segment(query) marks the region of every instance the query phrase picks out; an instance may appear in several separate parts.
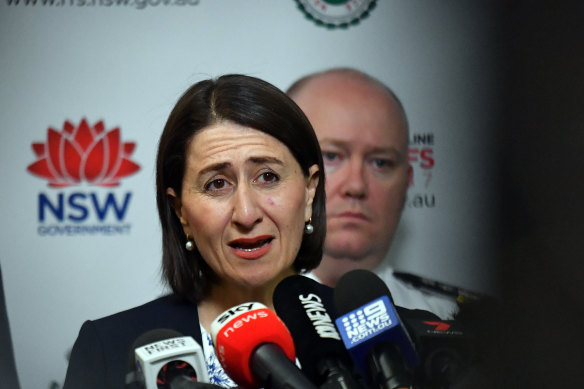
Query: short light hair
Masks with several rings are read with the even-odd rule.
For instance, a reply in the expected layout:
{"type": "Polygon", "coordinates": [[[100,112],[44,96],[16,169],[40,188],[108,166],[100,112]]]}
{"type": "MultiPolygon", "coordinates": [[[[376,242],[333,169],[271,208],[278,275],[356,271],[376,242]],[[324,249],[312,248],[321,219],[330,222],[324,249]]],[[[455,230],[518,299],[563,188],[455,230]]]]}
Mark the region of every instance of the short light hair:
{"type": "Polygon", "coordinates": [[[337,67],[309,74],[302,77],[294,82],[286,91],[289,96],[294,99],[311,81],[328,76],[334,75],[348,78],[360,81],[379,88],[389,94],[389,95],[396,103],[404,121],[406,133],[407,135],[409,132],[409,125],[406,113],[402,102],[391,88],[376,78],[357,69],[346,67],[337,67]]]}

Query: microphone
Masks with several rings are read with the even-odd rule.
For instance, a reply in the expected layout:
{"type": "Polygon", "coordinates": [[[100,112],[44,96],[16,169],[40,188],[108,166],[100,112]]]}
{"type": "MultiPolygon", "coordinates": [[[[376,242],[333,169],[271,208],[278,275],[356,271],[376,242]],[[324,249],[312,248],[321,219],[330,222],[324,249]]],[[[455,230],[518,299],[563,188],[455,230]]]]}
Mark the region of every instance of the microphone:
{"type": "Polygon", "coordinates": [[[447,388],[456,383],[458,379],[468,371],[472,362],[474,337],[467,331],[458,320],[442,320],[430,312],[415,310],[402,315],[404,323],[416,346],[421,362],[416,373],[416,384],[447,388]]]}
{"type": "Polygon", "coordinates": [[[264,305],[256,302],[250,302],[235,306],[223,312],[211,323],[211,334],[219,361],[228,375],[239,385],[245,388],[258,388],[262,386],[274,389],[317,389],[306,377],[295,364],[295,352],[293,340],[287,328],[278,316],[264,305]]]}
{"type": "Polygon", "coordinates": [[[217,388],[217,386],[202,382],[208,382],[208,373],[202,350],[199,344],[191,336],[182,336],[179,332],[169,329],[155,329],[146,332],[138,337],[132,345],[128,363],[130,372],[126,377],[126,385],[128,389],[132,385],[147,389],[158,389],[217,388]]]}
{"type": "Polygon", "coordinates": [[[282,280],[275,289],[273,298],[275,311],[286,324],[292,335],[302,370],[310,380],[322,389],[344,388],[342,389],[362,388],[351,374],[353,366],[351,359],[332,320],[335,314],[330,313],[324,303],[325,299],[322,295],[322,286],[313,280],[301,275],[293,275],[282,280]]]}
{"type": "Polygon", "coordinates": [[[411,386],[413,370],[419,365],[419,358],[413,342],[400,319],[390,299],[391,294],[383,281],[375,274],[366,270],[358,269],[346,273],[340,278],[334,291],[335,308],[340,315],[335,322],[346,347],[356,364],[366,375],[372,385],[379,388],[392,389],[411,386]]]}

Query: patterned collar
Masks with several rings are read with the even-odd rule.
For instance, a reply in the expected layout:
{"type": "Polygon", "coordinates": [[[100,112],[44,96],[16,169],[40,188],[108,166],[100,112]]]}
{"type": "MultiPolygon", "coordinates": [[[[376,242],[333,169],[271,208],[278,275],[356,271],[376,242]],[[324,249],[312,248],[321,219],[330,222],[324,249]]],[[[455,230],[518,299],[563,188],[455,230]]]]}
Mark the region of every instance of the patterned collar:
{"type": "Polygon", "coordinates": [[[209,377],[209,382],[224,388],[230,388],[237,387],[237,385],[226,373],[218,360],[213,346],[211,336],[200,323],[203,347],[203,352],[205,356],[209,377]]]}

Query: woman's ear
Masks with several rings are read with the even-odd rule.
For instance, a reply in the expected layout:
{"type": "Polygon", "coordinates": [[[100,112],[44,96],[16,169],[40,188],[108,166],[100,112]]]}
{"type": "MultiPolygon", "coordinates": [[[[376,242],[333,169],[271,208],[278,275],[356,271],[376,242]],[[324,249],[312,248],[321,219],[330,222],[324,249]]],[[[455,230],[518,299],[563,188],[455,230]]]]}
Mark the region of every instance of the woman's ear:
{"type": "Polygon", "coordinates": [[[172,206],[186,234],[190,236],[190,232],[187,219],[184,217],[181,199],[177,195],[173,188],[168,187],[166,193],[170,203],[172,206]]]}
{"type": "Polygon", "coordinates": [[[316,163],[309,168],[309,172],[307,180],[306,193],[306,201],[305,216],[305,220],[309,220],[312,215],[312,206],[314,198],[316,193],[316,189],[318,185],[320,177],[319,172],[319,167],[316,163]]]}

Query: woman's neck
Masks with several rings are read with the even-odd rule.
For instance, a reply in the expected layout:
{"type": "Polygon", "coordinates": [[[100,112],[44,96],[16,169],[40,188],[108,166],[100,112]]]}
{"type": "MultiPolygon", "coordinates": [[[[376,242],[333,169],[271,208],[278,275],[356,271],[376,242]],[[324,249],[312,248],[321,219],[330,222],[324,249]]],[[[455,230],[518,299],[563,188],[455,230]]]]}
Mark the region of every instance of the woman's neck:
{"type": "Polygon", "coordinates": [[[278,283],[287,276],[295,273],[291,273],[285,275],[262,287],[246,288],[229,283],[223,284],[217,284],[212,286],[210,292],[198,305],[199,320],[205,329],[210,333],[211,324],[215,318],[228,309],[240,304],[250,302],[258,302],[266,305],[269,309],[274,310],[273,301],[273,292],[278,283]]]}

